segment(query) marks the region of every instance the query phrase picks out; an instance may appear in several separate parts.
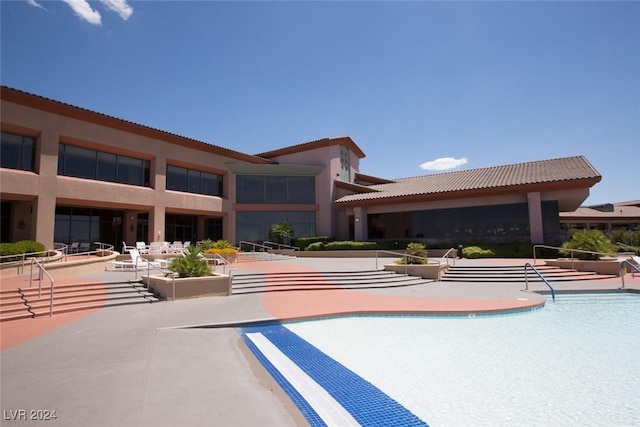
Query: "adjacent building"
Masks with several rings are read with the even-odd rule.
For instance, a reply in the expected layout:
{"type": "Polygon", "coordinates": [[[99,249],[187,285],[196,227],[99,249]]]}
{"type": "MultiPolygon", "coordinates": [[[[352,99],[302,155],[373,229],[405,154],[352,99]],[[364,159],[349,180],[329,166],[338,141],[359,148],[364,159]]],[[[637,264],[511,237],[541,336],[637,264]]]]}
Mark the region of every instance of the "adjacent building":
{"type": "Polygon", "coordinates": [[[326,138],[255,154],[244,153],[181,136],[4,86],[0,87],[2,144],[0,161],[1,242],[34,239],[52,248],[55,242],[109,243],[119,248],[123,241],[196,241],[205,239],[260,242],[266,239],[271,224],[285,221],[293,225],[295,237],[332,236],[338,239],[421,239],[429,243],[459,243],[480,241],[550,243],[559,239],[561,214],[578,208],[601,177],[585,157],[579,156],[400,179],[379,178],[359,172],[359,161],[366,155],[349,136],[326,138]]]}

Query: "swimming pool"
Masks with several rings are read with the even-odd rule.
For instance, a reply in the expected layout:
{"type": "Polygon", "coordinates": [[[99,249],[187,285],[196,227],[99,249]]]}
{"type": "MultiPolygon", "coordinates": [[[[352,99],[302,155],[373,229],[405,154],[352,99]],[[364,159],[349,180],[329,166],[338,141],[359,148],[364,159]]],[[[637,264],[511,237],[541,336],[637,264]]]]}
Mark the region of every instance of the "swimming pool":
{"type": "MultiPolygon", "coordinates": [[[[322,382],[327,380],[329,392],[337,396],[340,404],[351,395],[349,388],[354,379],[342,381],[330,372],[323,373],[327,368],[314,368],[314,348],[363,381],[369,383],[420,420],[432,426],[483,425],[640,425],[640,337],[637,331],[640,324],[640,295],[620,293],[612,294],[560,295],[556,303],[549,303],[542,309],[515,315],[464,317],[394,316],[362,316],[317,320],[285,324],[280,336],[292,332],[310,345],[309,356],[300,355],[300,362],[322,382]]],[[[366,424],[390,425],[395,423],[371,418],[366,424]]],[[[359,402],[352,411],[368,411],[367,402],[359,402]]]]}

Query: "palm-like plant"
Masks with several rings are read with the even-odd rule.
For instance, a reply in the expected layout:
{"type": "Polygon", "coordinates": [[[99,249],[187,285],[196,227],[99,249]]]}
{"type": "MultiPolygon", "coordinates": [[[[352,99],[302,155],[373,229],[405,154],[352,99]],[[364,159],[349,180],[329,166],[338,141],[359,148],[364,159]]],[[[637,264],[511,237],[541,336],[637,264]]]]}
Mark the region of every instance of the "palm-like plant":
{"type": "Polygon", "coordinates": [[[206,259],[202,254],[199,247],[189,246],[183,250],[180,256],[173,259],[168,265],[168,269],[176,273],[178,273],[179,277],[200,277],[213,275],[206,259]]]}
{"type": "MultiPolygon", "coordinates": [[[[617,248],[609,240],[600,230],[579,230],[574,233],[569,241],[565,242],[562,246],[564,249],[560,251],[564,255],[570,254],[570,249],[604,253],[613,255],[617,252],[617,248]]],[[[599,254],[581,253],[576,253],[577,257],[581,259],[599,259],[599,254]]]]}
{"type": "Polygon", "coordinates": [[[282,245],[285,241],[293,236],[293,228],[289,223],[285,222],[276,223],[271,226],[269,232],[269,240],[282,245]]]}
{"type": "Polygon", "coordinates": [[[427,258],[427,251],[425,245],[421,243],[412,242],[408,244],[405,253],[411,256],[406,256],[402,258],[402,264],[425,264],[428,262],[422,258],[427,258]]]}

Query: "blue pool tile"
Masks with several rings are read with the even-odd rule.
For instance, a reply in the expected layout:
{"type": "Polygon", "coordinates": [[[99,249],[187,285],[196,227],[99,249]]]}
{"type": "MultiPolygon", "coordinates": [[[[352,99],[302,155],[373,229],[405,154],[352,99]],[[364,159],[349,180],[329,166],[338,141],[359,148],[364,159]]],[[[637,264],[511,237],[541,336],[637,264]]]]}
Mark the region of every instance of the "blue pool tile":
{"type": "Polygon", "coordinates": [[[324,389],[349,412],[356,421],[364,426],[427,426],[427,424],[393,399],[369,382],[365,380],[280,324],[242,328],[243,338],[265,367],[285,390],[291,397],[311,425],[324,425],[319,416],[302,397],[259,351],[244,334],[255,332],[262,334],[324,389]],[[314,424],[317,420],[322,424],[314,424]]]}

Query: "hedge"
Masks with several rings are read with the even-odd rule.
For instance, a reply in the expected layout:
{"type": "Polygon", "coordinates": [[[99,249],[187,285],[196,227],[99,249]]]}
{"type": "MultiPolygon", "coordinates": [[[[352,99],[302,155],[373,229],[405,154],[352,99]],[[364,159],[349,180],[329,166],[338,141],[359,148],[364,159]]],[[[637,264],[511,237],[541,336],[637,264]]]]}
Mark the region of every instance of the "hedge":
{"type": "MultiPolygon", "coordinates": [[[[15,243],[0,243],[0,256],[4,257],[11,255],[16,255],[15,257],[1,258],[1,262],[7,262],[18,261],[22,259],[21,255],[29,253],[45,252],[45,246],[39,242],[27,240],[23,240],[15,243]]],[[[41,253],[36,256],[42,256],[45,255],[41,253]]]]}
{"type": "Polygon", "coordinates": [[[334,241],[324,245],[324,250],[370,250],[379,248],[375,242],[344,241],[334,241]]]}

